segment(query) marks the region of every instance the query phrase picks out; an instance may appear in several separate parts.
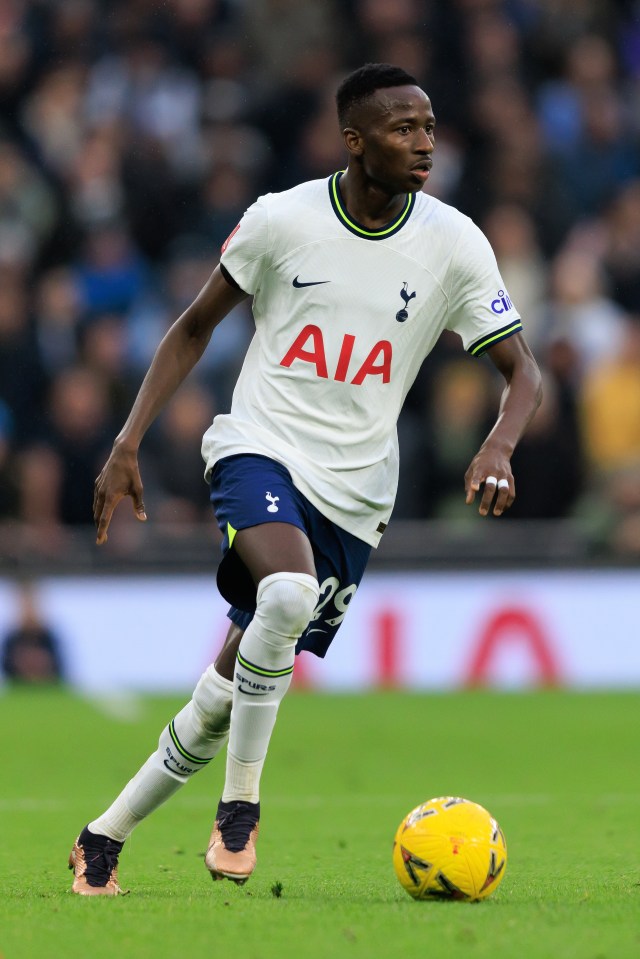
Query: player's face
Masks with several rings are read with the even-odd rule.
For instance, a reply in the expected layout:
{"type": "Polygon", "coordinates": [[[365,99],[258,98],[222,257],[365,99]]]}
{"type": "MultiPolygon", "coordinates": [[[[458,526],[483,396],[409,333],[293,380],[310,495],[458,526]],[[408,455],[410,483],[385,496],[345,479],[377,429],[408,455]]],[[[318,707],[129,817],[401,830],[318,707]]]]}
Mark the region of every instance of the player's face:
{"type": "Polygon", "coordinates": [[[363,121],[359,135],[363,170],[370,180],[389,193],[417,192],[422,189],[428,178],[432,163],[431,156],[435,146],[435,119],[428,96],[418,86],[403,86],[378,90],[369,100],[363,112],[363,121]]]}

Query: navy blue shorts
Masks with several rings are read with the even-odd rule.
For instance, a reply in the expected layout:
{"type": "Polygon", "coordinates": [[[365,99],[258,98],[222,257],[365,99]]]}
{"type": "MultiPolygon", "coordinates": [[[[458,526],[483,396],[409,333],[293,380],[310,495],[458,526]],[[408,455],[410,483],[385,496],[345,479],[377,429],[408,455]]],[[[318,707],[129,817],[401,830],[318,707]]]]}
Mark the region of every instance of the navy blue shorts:
{"type": "Polygon", "coordinates": [[[309,625],[298,641],[296,652],[307,650],[321,657],[325,655],[346,613],[348,606],[362,578],[371,550],[369,545],[327,519],[294,485],[288,470],[281,464],[261,455],[241,454],[223,458],[216,463],[211,475],[211,499],[218,524],[224,536],[222,547],[223,557],[218,569],[217,582],[221,594],[231,605],[228,616],[239,628],[246,629],[254,615],[256,607],[256,587],[248,570],[232,547],[233,537],[238,530],[270,522],[290,523],[303,531],[311,543],[320,590],[319,600],[309,625]]]}

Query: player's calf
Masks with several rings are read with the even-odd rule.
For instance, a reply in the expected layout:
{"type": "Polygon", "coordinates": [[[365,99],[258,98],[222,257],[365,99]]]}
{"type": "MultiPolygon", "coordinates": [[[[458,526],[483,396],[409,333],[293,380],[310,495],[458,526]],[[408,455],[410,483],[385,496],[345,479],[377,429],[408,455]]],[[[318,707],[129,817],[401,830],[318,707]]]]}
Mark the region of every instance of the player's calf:
{"type": "Polygon", "coordinates": [[[240,643],[234,673],[233,710],[227,758],[226,780],[222,798],[225,802],[235,800],[256,804],[259,799],[259,781],[270,738],[276,719],[278,708],[290,684],[294,666],[296,641],[308,624],[318,599],[319,589],[317,580],[310,575],[297,573],[277,573],[264,578],[258,586],[256,612],[240,643]]]}
{"type": "Polygon", "coordinates": [[[84,829],[74,844],[68,863],[75,875],[72,891],[84,895],[117,895],[122,893],[117,881],[117,861],[124,842],[136,826],[176,792],[199,770],[205,767],[225,743],[228,735],[232,697],[232,683],[218,674],[212,666],[203,674],[190,701],[161,733],[157,748],[110,806],[84,829]]]}

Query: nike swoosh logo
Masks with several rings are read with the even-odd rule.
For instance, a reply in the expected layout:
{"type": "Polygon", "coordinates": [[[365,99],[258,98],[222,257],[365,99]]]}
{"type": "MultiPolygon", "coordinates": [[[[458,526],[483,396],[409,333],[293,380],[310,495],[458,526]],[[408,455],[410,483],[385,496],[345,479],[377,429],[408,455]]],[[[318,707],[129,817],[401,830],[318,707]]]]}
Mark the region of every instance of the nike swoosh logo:
{"type": "Polygon", "coordinates": [[[293,287],[297,288],[301,288],[308,287],[316,285],[322,285],[332,281],[323,281],[301,282],[300,283],[298,275],[292,282],[293,287]]]}
{"type": "Polygon", "coordinates": [[[255,696],[264,696],[268,694],[265,692],[250,692],[246,690],[241,686],[240,685],[237,687],[240,692],[246,695],[255,696]]]}

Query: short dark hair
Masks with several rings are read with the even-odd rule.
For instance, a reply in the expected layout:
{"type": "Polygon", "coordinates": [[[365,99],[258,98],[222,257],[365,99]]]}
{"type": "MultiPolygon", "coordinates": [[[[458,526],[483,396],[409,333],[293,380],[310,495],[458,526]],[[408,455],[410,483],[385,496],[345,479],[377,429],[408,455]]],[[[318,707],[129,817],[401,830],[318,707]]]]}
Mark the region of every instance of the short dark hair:
{"type": "Polygon", "coordinates": [[[390,64],[382,63],[367,63],[347,76],[340,85],[336,94],[336,101],[339,124],[343,128],[350,125],[352,109],[356,104],[360,104],[379,89],[409,85],[419,86],[418,81],[411,75],[401,68],[390,64]]]}

